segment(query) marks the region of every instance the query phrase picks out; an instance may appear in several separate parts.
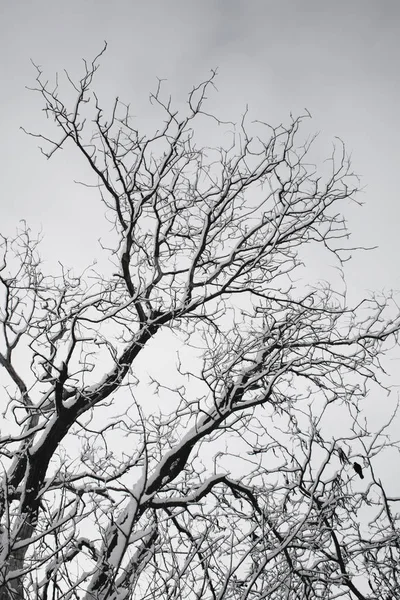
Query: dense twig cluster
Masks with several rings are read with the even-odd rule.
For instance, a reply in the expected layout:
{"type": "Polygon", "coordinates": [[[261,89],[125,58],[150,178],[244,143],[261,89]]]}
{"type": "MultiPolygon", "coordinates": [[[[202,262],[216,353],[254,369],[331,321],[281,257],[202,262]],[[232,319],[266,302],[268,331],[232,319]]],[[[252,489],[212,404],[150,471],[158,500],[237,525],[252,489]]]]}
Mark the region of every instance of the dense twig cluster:
{"type": "Polygon", "coordinates": [[[185,115],[178,114],[159,88],[150,100],[164,112],[163,126],[152,136],[144,136],[134,127],[127,108],[117,100],[108,119],[91,89],[98,62],[98,56],[78,83],[71,81],[77,101],[70,109],[38,72],[37,89],[61,136],[55,140],[40,135],[46,157],[72,142],[94,171],[103,204],[114,227],[114,247],[107,251],[115,267],[112,277],[101,276],[99,268],[74,277],[65,267],[57,277],[43,273],[37,242],[26,225],[13,240],[2,238],[0,309],[3,416],[0,443],[3,470],[1,494],[0,598],[164,599],[203,598],[221,599],[390,598],[398,597],[399,524],[395,506],[374,470],[374,457],[397,443],[387,441],[384,430],[369,432],[357,409],[380,370],[380,359],[389,339],[397,339],[400,317],[393,299],[374,297],[354,307],[347,306],[345,290],[336,292],[326,283],[313,287],[302,282],[304,248],[320,248],[345,261],[347,232],[341,202],[354,196],[353,180],[343,148],[333,152],[330,174],[323,180],[307,162],[309,143],[296,146],[301,117],[277,129],[258,123],[265,136],[250,137],[245,119],[233,132],[231,146],[222,149],[196,148],[195,122],[216,122],[204,109],[207,90],[213,85],[214,74],[190,93],[185,115]],[[159,341],[178,348],[174,386],[151,374],[152,355],[159,341]],[[329,425],[340,414],[343,434],[333,437],[329,425]],[[148,360],[151,384],[137,365],[148,360]],[[355,472],[366,475],[362,485],[355,472]]]}

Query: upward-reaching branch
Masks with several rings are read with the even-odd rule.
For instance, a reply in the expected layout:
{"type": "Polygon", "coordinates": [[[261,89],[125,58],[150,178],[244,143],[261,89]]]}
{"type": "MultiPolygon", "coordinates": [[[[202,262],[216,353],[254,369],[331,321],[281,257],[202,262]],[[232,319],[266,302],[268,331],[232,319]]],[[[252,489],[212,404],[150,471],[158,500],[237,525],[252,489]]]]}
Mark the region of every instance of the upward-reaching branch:
{"type": "Polygon", "coordinates": [[[51,89],[38,68],[37,89],[56,128],[54,139],[37,133],[47,157],[69,144],[78,151],[91,169],[114,233],[111,249],[102,249],[115,266],[110,277],[103,276],[101,264],[77,276],[62,266],[59,275],[45,274],[34,239],[26,226],[13,240],[2,238],[3,259],[0,265],[0,366],[4,367],[8,405],[2,417],[13,426],[1,429],[0,450],[4,471],[1,495],[0,600],[34,598],[142,599],[227,598],[259,599],[376,598],[377,591],[395,598],[399,590],[395,566],[399,557],[394,499],[375,475],[374,456],[385,451],[385,427],[374,436],[358,416],[369,386],[379,384],[380,360],[389,339],[397,340],[400,316],[394,297],[372,297],[353,307],[346,305],[346,290],[307,281],[307,249],[329,254],[341,263],[349,258],[343,200],[353,199],[357,186],[343,147],[334,150],[325,180],[307,160],[311,143],[299,144],[303,116],[275,129],[260,121],[249,125],[245,114],[238,128],[206,113],[206,98],[216,75],[194,88],[183,111],[175,110],[171,99],[164,100],[161,82],[151,99],[154,107],[162,112],[162,122],[152,135],[143,135],[134,126],[127,107],[117,98],[108,117],[91,88],[101,52],[77,83],[67,76],[77,98],[71,105],[64,103],[58,85],[51,89]],[[228,128],[229,142],[224,148],[198,148],[197,132],[216,125],[228,128]],[[332,410],[340,410],[341,432],[332,439],[332,410]],[[166,363],[176,348],[176,362],[161,370],[159,349],[165,348],[166,363]],[[366,488],[359,488],[352,465],[358,463],[363,471],[366,488]]]}

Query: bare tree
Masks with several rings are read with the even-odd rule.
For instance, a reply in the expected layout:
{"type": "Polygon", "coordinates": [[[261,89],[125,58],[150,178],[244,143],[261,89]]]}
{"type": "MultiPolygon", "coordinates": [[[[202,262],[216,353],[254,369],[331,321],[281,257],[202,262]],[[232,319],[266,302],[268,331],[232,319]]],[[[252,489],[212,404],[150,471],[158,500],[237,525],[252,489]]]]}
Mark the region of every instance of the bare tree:
{"type": "Polygon", "coordinates": [[[37,134],[48,157],[71,143],[94,172],[103,209],[113,228],[111,248],[102,248],[113,266],[110,276],[100,263],[78,276],[63,266],[58,275],[44,274],[36,239],[25,224],[14,239],[2,238],[1,289],[1,364],[3,420],[0,443],[2,465],[0,599],[215,599],[398,598],[399,519],[395,503],[376,472],[375,457],[399,444],[386,436],[387,426],[370,430],[362,415],[362,402],[371,387],[379,385],[380,359],[399,335],[400,315],[393,298],[376,296],[349,307],[345,288],[336,291],[327,283],[307,285],[305,266],[310,250],[327,252],[341,265],[348,257],[344,204],[354,197],[357,185],[341,145],[329,159],[330,172],[320,176],[308,159],[311,142],[297,143],[303,116],[275,129],[258,121],[253,138],[245,117],[235,129],[205,112],[204,104],[215,75],[191,91],[186,107],[178,113],[159,87],[150,100],[164,115],[161,127],[152,135],[141,135],[119,99],[107,118],[91,89],[100,54],[77,83],[67,76],[77,99],[69,107],[38,71],[36,88],[55,127],[55,138],[37,134]],[[227,148],[196,147],[196,130],[212,122],[231,133],[227,148]],[[161,344],[176,355],[174,386],[153,363],[161,344]],[[332,434],[333,419],[340,419],[341,435],[332,434]]]}

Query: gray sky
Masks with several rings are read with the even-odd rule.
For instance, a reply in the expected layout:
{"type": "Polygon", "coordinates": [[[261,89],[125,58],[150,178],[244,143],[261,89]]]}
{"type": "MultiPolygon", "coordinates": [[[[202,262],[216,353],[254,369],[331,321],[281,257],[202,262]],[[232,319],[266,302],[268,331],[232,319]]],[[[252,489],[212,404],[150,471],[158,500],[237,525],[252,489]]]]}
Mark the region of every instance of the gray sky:
{"type": "Polygon", "coordinates": [[[11,232],[22,217],[36,230],[42,225],[45,236],[44,251],[70,264],[83,256],[90,260],[97,250],[97,231],[91,215],[97,195],[73,184],[73,179],[85,179],[85,167],[76,153],[61,153],[49,162],[40,155],[35,140],[24,135],[19,126],[39,132],[44,124],[39,98],[24,88],[34,84],[35,72],[30,61],[40,64],[49,78],[65,68],[73,75],[82,73],[82,58],[92,59],[107,39],[108,48],[94,86],[106,103],[117,95],[132,105],[132,113],[149,120],[148,95],[156,86],[156,77],[168,79],[168,88],[175,99],[183,101],[191,86],[207,77],[212,68],[219,67],[218,94],[211,96],[210,109],[227,118],[239,119],[247,103],[252,117],[276,124],[308,109],[313,116],[310,130],[321,133],[317,148],[322,157],[330,155],[334,136],[342,138],[352,156],[355,173],[360,174],[364,192],[358,197],[367,205],[361,210],[349,205],[348,219],[354,234],[354,244],[379,245],[378,252],[359,255],[347,269],[349,284],[362,293],[364,289],[399,288],[398,247],[399,196],[397,177],[400,160],[400,119],[398,107],[400,92],[400,3],[396,0],[201,0],[67,0],[2,0],[0,7],[1,80],[2,84],[0,154],[2,174],[2,192],[0,204],[0,230],[11,232]]]}
{"type": "Polygon", "coordinates": [[[34,83],[34,71],[30,59],[41,65],[49,77],[66,67],[72,74],[81,74],[81,57],[92,58],[107,39],[109,47],[95,85],[101,96],[110,99],[116,95],[132,103],[133,113],[144,118],[148,113],[147,100],[149,91],[155,88],[156,77],[168,78],[168,90],[181,101],[192,85],[206,77],[211,68],[219,67],[218,93],[212,97],[210,106],[221,114],[237,120],[248,102],[252,117],[275,123],[286,120],[290,111],[297,115],[306,108],[313,114],[311,129],[320,132],[321,157],[329,154],[334,136],[342,137],[353,157],[354,170],[361,176],[365,190],[360,198],[367,203],[363,210],[348,209],[355,242],[380,246],[380,251],[357,259],[349,272],[361,287],[399,287],[397,260],[398,191],[396,174],[400,160],[398,99],[400,95],[399,45],[400,33],[400,6],[397,0],[339,0],[332,2],[317,0],[205,0],[198,2],[187,0],[121,0],[113,2],[104,0],[35,0],[3,0],[0,10],[1,78],[1,130],[0,151],[2,175],[1,223],[11,229],[22,216],[36,227],[42,222],[48,245],[61,238],[68,247],[69,231],[65,227],[60,231],[59,222],[68,223],[76,208],[89,218],[91,206],[86,191],[77,189],[70,181],[85,172],[77,154],[67,161],[61,156],[47,163],[36,150],[35,143],[18,130],[21,125],[37,131],[43,124],[39,99],[23,88],[34,83]]]}

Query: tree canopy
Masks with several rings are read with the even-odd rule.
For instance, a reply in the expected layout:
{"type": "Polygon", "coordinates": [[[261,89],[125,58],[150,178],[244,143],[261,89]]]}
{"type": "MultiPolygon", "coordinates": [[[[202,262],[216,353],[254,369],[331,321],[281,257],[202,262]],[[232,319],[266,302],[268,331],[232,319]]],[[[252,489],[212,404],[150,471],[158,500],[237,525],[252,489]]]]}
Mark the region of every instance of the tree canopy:
{"type": "Polygon", "coordinates": [[[54,127],[54,137],[35,133],[47,158],[70,144],[89,166],[99,193],[99,212],[112,224],[111,243],[103,244],[96,264],[79,274],[62,264],[58,273],[47,273],[39,252],[39,240],[24,223],[14,238],[2,236],[0,274],[0,347],[2,418],[0,445],[2,476],[0,499],[0,599],[230,599],[386,599],[398,597],[399,521],[395,498],[384,488],[375,461],[384,451],[400,449],[387,435],[387,425],[371,427],[363,417],[363,403],[371,386],[379,386],[382,358],[397,341],[400,317],[394,296],[374,294],[352,306],[343,285],[307,281],[307,260],[311,255],[332,256],[339,270],[351,252],[344,212],[349,201],[355,200],[357,184],[343,145],[338,143],[322,170],[309,161],[313,140],[302,140],[303,115],[277,127],[244,116],[237,126],[209,114],[206,102],[215,74],[193,89],[179,112],[160,84],[150,100],[164,114],[153,134],[141,133],[127,106],[118,99],[107,115],[93,89],[100,53],[76,82],[66,75],[76,99],[67,101],[38,71],[36,90],[54,127]],[[210,122],[227,132],[225,147],[197,146],[197,136],[210,122]]]}

